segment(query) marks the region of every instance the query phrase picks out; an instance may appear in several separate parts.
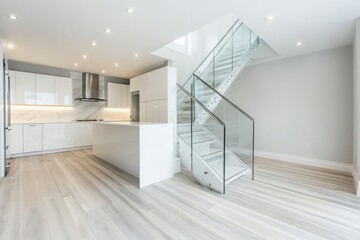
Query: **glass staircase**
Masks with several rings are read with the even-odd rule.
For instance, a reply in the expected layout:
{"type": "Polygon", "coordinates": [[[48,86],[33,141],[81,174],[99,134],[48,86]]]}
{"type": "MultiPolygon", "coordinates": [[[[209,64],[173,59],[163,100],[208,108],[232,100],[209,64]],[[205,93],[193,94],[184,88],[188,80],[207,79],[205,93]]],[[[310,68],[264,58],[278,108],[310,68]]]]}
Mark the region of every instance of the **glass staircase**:
{"type": "Polygon", "coordinates": [[[178,85],[178,92],[177,96],[178,104],[177,120],[178,142],[178,154],[182,161],[203,186],[224,194],[226,185],[242,176],[250,174],[254,180],[254,119],[226,98],[224,96],[235,79],[244,67],[251,59],[260,43],[260,38],[245,25],[238,20],[230,29],[209,55],[205,59],[189,79],[182,85],[178,85]]]}

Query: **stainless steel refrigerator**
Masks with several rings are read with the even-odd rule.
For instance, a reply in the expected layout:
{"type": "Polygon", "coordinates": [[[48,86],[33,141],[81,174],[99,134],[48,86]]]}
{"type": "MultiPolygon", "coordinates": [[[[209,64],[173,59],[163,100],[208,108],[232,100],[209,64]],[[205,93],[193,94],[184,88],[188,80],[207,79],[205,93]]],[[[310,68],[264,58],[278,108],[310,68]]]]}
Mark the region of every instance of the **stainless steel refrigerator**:
{"type": "Polygon", "coordinates": [[[7,61],[3,47],[0,51],[0,57],[2,64],[1,70],[0,71],[1,75],[0,92],[0,165],[1,163],[0,172],[0,177],[6,176],[10,163],[11,152],[10,145],[10,133],[11,129],[10,108],[11,105],[10,100],[10,78],[7,61]]]}

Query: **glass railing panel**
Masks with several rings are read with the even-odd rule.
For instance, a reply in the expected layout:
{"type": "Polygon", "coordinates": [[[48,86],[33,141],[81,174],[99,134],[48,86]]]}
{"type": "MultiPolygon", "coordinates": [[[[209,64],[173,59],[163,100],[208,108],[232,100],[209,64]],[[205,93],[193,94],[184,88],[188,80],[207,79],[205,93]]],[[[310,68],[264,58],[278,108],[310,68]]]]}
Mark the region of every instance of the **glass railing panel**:
{"type": "Polygon", "coordinates": [[[192,122],[191,115],[191,97],[187,95],[182,91],[178,91],[177,98],[177,136],[181,139],[178,139],[178,143],[177,147],[178,149],[178,153],[190,170],[191,168],[191,147],[181,143],[186,140],[184,139],[190,138],[190,145],[191,143],[192,122]]]}
{"type": "Polygon", "coordinates": [[[211,61],[210,61],[205,69],[201,72],[200,77],[205,80],[208,84],[213,85],[214,81],[214,73],[213,71],[214,67],[214,63],[213,58],[214,60],[213,53],[209,56],[211,57],[211,61]]]}
{"type": "MultiPolygon", "coordinates": [[[[199,78],[194,76],[193,83],[193,91],[199,102],[212,111],[214,115],[218,117],[226,126],[226,134],[225,139],[226,147],[235,155],[231,157],[226,157],[226,163],[225,161],[227,175],[226,176],[226,180],[234,176],[230,172],[238,174],[242,174],[246,171],[252,171],[253,165],[253,147],[254,122],[252,118],[224,97],[224,96],[217,92],[199,78]],[[205,92],[209,95],[204,95],[205,92]]],[[[215,134],[217,129],[213,127],[215,123],[211,118],[207,117],[207,113],[203,112],[197,114],[202,117],[200,120],[207,129],[215,134]]]]}
{"type": "Polygon", "coordinates": [[[231,40],[227,42],[227,43],[222,50],[222,51],[218,52],[218,53],[214,59],[214,84],[210,86],[214,88],[218,88],[218,87],[222,82],[226,80],[229,75],[233,70],[233,63],[234,59],[233,58],[233,53],[232,42],[231,40]]]}
{"type": "Polygon", "coordinates": [[[225,147],[225,126],[219,119],[204,107],[201,103],[182,87],[179,87],[178,95],[187,95],[185,96],[179,97],[178,110],[182,112],[186,109],[185,118],[183,114],[178,113],[178,129],[179,155],[185,159],[186,163],[193,173],[203,185],[216,191],[224,193],[225,188],[224,179],[225,173],[224,169],[225,147]],[[212,129],[210,130],[206,129],[200,121],[203,110],[208,113],[208,118],[212,120],[212,129]],[[207,159],[212,159],[212,166],[207,161],[207,159]],[[184,150],[190,148],[190,153],[184,150]],[[190,113],[187,111],[190,106],[190,113]]]}
{"type": "MultiPolygon", "coordinates": [[[[251,45],[257,37],[248,27],[239,21],[238,20],[214,48],[211,52],[194,72],[194,74],[200,77],[204,81],[210,85],[215,88],[225,80],[230,74],[234,68],[237,63],[245,57],[245,54],[249,53],[250,47],[251,45]]],[[[186,86],[186,90],[189,91],[188,87],[190,86],[189,82],[193,81],[190,79],[182,86],[186,86]]]]}

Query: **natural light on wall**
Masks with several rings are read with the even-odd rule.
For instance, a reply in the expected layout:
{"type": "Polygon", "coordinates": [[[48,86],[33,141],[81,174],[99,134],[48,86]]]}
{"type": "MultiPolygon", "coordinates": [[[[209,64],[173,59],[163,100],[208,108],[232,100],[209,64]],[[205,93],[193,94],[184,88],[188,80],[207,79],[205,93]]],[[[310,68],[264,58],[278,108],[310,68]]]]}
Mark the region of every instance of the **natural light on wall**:
{"type": "Polygon", "coordinates": [[[176,51],[187,55],[192,56],[192,41],[191,34],[189,34],[182,37],[167,45],[166,47],[176,51]]]}

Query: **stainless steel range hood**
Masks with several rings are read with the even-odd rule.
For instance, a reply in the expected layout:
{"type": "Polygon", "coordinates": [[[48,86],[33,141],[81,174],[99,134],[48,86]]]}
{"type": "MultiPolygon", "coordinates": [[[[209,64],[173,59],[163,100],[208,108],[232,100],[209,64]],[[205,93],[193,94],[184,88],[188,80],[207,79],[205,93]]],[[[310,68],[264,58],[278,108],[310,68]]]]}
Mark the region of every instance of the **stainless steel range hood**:
{"type": "Polygon", "coordinates": [[[75,100],[86,101],[97,102],[101,101],[105,101],[105,99],[100,99],[99,96],[99,75],[90,73],[83,73],[82,76],[82,97],[80,98],[75,99],[75,100]]]}

